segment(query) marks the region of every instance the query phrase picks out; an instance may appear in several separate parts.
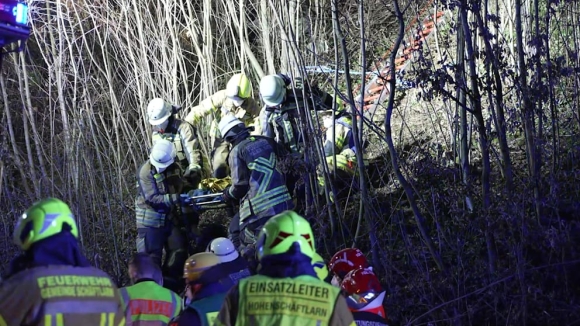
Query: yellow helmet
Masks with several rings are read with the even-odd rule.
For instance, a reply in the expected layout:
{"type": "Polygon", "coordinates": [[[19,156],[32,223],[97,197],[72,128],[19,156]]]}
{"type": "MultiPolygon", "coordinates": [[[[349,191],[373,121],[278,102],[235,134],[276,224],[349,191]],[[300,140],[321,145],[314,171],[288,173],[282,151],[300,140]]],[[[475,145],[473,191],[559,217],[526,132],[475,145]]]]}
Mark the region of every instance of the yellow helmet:
{"type": "Polygon", "coordinates": [[[324,260],[318,253],[314,253],[314,256],[312,260],[312,264],[316,273],[318,278],[323,281],[328,277],[329,273],[329,272],[328,268],[324,260]]]}
{"type": "Polygon", "coordinates": [[[203,273],[210,268],[219,264],[221,259],[213,253],[209,252],[202,252],[193,255],[188,258],[185,263],[184,268],[184,274],[183,276],[187,283],[198,281],[197,280],[201,277],[203,273]]]}
{"type": "Polygon", "coordinates": [[[60,233],[62,231],[65,224],[69,225],[70,231],[76,239],[78,236],[78,228],[74,217],[68,205],[59,199],[53,198],[48,198],[35,203],[23,213],[17,222],[13,235],[14,242],[23,250],[28,250],[32,244],[60,233]]]}
{"type": "Polygon", "coordinates": [[[226,94],[229,98],[233,98],[237,97],[242,99],[246,99],[251,97],[252,90],[252,86],[251,82],[248,77],[244,74],[240,73],[235,75],[231,77],[226,86],[226,94]]]}
{"type": "Polygon", "coordinates": [[[300,247],[300,251],[308,257],[313,258],[315,251],[314,238],[311,227],[308,221],[294,211],[287,210],[269,219],[264,226],[258,237],[257,245],[258,259],[260,260],[266,256],[285,253],[291,248],[294,243],[298,243],[300,247]]]}

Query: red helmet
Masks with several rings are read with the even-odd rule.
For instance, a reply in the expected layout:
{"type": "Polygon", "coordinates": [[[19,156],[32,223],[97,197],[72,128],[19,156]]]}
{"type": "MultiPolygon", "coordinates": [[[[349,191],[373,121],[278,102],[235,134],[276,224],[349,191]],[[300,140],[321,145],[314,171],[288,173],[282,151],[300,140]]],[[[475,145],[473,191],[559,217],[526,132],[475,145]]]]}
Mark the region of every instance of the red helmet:
{"type": "Polygon", "coordinates": [[[347,275],[350,271],[361,268],[368,268],[369,264],[366,258],[363,253],[359,249],[355,248],[348,248],[339,251],[332,257],[329,263],[329,267],[330,271],[342,279],[347,275]]]}
{"type": "Polygon", "coordinates": [[[376,275],[369,269],[357,269],[348,273],[343,280],[341,284],[341,288],[350,295],[356,294],[363,295],[369,293],[379,293],[383,291],[382,287],[376,275]]]}

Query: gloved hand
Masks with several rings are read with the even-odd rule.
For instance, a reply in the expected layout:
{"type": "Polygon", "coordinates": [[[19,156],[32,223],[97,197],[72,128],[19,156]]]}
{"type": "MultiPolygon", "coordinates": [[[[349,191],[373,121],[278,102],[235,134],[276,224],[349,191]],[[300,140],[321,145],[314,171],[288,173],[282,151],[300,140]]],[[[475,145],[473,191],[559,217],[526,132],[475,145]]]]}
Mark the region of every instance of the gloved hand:
{"type": "Polygon", "coordinates": [[[197,175],[201,172],[201,166],[200,166],[196,164],[190,164],[184,173],[184,177],[189,177],[197,175]]]}
{"type": "Polygon", "coordinates": [[[180,194],[179,201],[181,206],[190,206],[188,205],[192,204],[192,200],[190,196],[187,194],[180,194]]]}
{"type": "Polygon", "coordinates": [[[231,196],[229,192],[230,187],[226,187],[228,188],[225,188],[222,194],[222,199],[224,203],[233,203],[236,199],[232,197],[231,196]]]}

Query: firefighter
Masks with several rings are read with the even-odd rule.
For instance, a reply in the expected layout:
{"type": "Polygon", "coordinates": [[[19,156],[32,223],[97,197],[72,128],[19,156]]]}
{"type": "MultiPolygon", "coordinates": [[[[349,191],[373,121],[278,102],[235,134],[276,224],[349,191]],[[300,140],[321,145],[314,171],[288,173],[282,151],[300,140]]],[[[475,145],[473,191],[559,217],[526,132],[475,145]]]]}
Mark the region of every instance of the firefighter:
{"type": "Polygon", "coordinates": [[[332,325],[354,325],[353,317],[348,308],[344,297],[340,294],[340,290],[318,279],[311,263],[315,253],[313,232],[307,220],[292,211],[285,211],[271,218],[264,226],[260,233],[257,248],[261,267],[256,275],[243,279],[228,293],[217,317],[216,325],[332,325]]]}
{"type": "Polygon", "coordinates": [[[170,322],[169,326],[182,326],[213,325],[218,312],[224,300],[226,293],[234,284],[230,282],[221,282],[219,277],[213,272],[220,267],[220,259],[212,253],[206,252],[202,252],[189,257],[184,266],[184,272],[183,276],[187,284],[186,291],[186,295],[189,303],[178,317],[170,322]]]}
{"type": "Polygon", "coordinates": [[[213,177],[220,179],[227,177],[229,174],[227,163],[227,157],[229,150],[229,144],[223,140],[216,125],[224,114],[231,113],[250,127],[254,127],[254,134],[260,134],[260,125],[258,121],[260,110],[259,104],[252,97],[252,84],[248,77],[244,74],[235,74],[228,82],[225,89],[217,92],[202,101],[196,106],[191,109],[184,120],[194,125],[199,125],[201,119],[209,115],[213,115],[213,119],[210,129],[210,133],[212,148],[212,170],[213,177]]]}
{"type": "Polygon", "coordinates": [[[57,198],[48,198],[35,203],[19,218],[14,230],[13,240],[24,252],[13,266],[17,268],[11,276],[3,281],[0,287],[0,325],[102,325],[119,326],[125,324],[124,312],[118,289],[106,273],[93,267],[82,254],[77,240],[79,235],[76,218],[67,204],[57,198]]]}
{"type": "Polygon", "coordinates": [[[344,278],[341,284],[341,289],[348,294],[347,303],[352,313],[357,325],[362,326],[372,325],[373,326],[388,326],[388,320],[383,304],[386,292],[383,289],[377,277],[371,269],[356,269],[348,273],[344,278]]]}
{"type": "Polygon", "coordinates": [[[240,202],[240,209],[231,221],[229,231],[229,237],[243,255],[249,257],[253,256],[252,249],[261,228],[268,219],[281,212],[294,207],[291,196],[285,184],[284,175],[277,169],[277,144],[270,138],[259,136],[251,136],[248,129],[243,122],[229,114],[222,118],[219,124],[219,128],[224,140],[232,145],[232,149],[229,155],[229,167],[237,167],[232,170],[232,185],[223,191],[223,201],[228,202],[240,202]]]}
{"type": "MultiPolygon", "coordinates": [[[[341,190],[336,195],[332,195],[332,199],[342,198],[342,194],[346,192],[350,192],[352,188],[353,179],[358,173],[356,162],[356,150],[352,128],[352,117],[342,107],[334,113],[334,120],[331,110],[324,112],[323,123],[326,130],[325,136],[324,149],[325,158],[333,181],[336,189],[341,190]]],[[[318,179],[320,187],[324,187],[324,177],[320,174],[318,179]]]]}
{"type": "MultiPolygon", "coordinates": [[[[293,90],[291,87],[292,83],[292,79],[285,74],[266,75],[261,79],[259,87],[260,97],[265,105],[260,114],[260,120],[262,135],[274,138],[279,143],[292,153],[302,153],[304,138],[301,130],[299,121],[302,110],[328,110],[332,109],[333,100],[331,95],[314,86],[307,88],[310,106],[306,107],[304,96],[301,84],[293,90]]],[[[301,79],[297,79],[297,83],[301,83],[301,79]]]]}
{"type": "Polygon", "coordinates": [[[330,261],[328,266],[330,271],[333,276],[331,283],[336,286],[340,286],[343,278],[351,271],[355,269],[359,269],[372,268],[363,253],[359,249],[355,248],[347,248],[341,250],[334,254],[330,261]]]}
{"type": "Polygon", "coordinates": [[[183,175],[187,180],[192,188],[197,188],[201,180],[206,176],[203,170],[203,160],[199,142],[196,136],[196,131],[192,124],[176,118],[175,114],[180,108],[172,105],[161,98],[155,98],[149,102],[147,109],[148,120],[153,129],[152,140],[153,144],[160,139],[166,139],[173,143],[176,149],[177,162],[184,172],[183,175]]]}
{"type": "Polygon", "coordinates": [[[177,293],[163,287],[163,279],[160,268],[155,263],[150,256],[145,253],[138,253],[133,256],[128,265],[128,270],[132,285],[120,289],[121,296],[123,300],[126,318],[126,326],[136,326],[140,325],[157,326],[162,326],[167,325],[169,321],[180,313],[182,300],[177,293]]]}
{"type": "Polygon", "coordinates": [[[161,139],[154,144],[148,160],[140,168],[138,172],[138,194],[136,201],[137,251],[149,254],[157,265],[162,267],[163,274],[166,278],[164,285],[179,294],[182,267],[188,255],[187,234],[180,228],[196,218],[196,214],[190,210],[187,193],[181,196],[183,189],[182,171],[175,160],[176,152],[174,145],[167,140],[161,139]],[[162,265],[163,248],[166,250],[166,259],[162,265]]]}
{"type": "Polygon", "coordinates": [[[250,276],[250,272],[247,261],[239,254],[231,240],[224,237],[220,237],[211,241],[207,248],[206,252],[213,252],[220,260],[220,272],[224,273],[224,277],[231,281],[234,285],[238,283],[240,279],[250,276]]]}

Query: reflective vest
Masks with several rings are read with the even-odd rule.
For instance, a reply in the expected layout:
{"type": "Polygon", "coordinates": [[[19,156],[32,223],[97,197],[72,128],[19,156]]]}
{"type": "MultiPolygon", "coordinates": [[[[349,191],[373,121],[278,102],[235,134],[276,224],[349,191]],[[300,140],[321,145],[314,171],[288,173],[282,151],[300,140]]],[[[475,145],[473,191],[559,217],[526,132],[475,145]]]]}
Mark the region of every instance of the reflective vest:
{"type": "Polygon", "coordinates": [[[302,326],[317,325],[328,325],[333,314],[336,301],[340,293],[340,289],[324,282],[312,276],[305,275],[294,278],[272,278],[261,275],[257,275],[241,280],[239,284],[239,302],[236,326],[255,325],[298,325],[302,326]]]}
{"type": "Polygon", "coordinates": [[[166,217],[171,213],[171,201],[168,194],[175,194],[181,192],[181,171],[177,164],[171,165],[162,173],[158,173],[148,160],[139,170],[137,176],[138,180],[145,178],[149,179],[150,183],[145,183],[138,181],[137,185],[138,191],[138,195],[135,201],[136,222],[138,227],[153,227],[158,228],[164,226],[166,217]],[[164,197],[164,202],[156,206],[147,202],[146,196],[153,194],[164,197]]]}
{"type": "Polygon", "coordinates": [[[214,322],[225,299],[227,293],[223,292],[225,293],[221,293],[192,302],[186,307],[195,310],[200,318],[201,322],[203,326],[214,325],[214,322]]]}
{"type": "Polygon", "coordinates": [[[168,324],[170,320],[178,315],[181,310],[181,301],[178,295],[172,291],[165,288],[150,280],[139,282],[132,286],[121,288],[120,291],[125,310],[126,318],[126,326],[130,325],[137,326],[141,323],[152,326],[156,325],[163,326],[168,324]]]}

